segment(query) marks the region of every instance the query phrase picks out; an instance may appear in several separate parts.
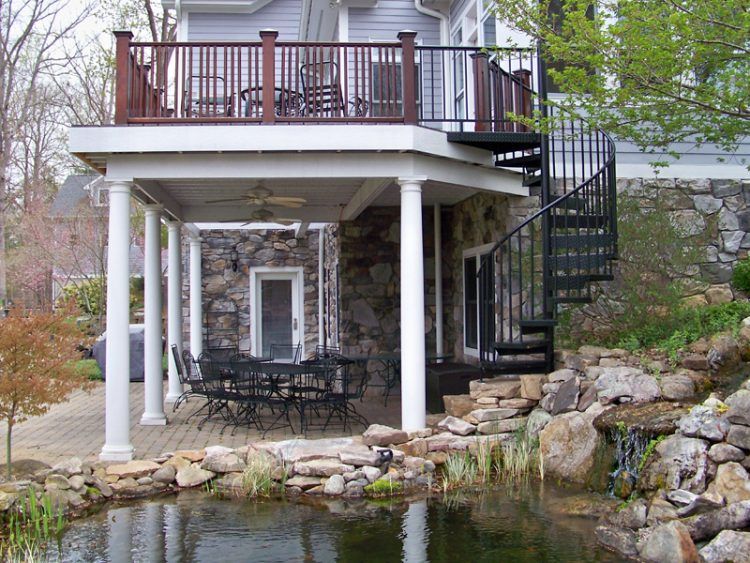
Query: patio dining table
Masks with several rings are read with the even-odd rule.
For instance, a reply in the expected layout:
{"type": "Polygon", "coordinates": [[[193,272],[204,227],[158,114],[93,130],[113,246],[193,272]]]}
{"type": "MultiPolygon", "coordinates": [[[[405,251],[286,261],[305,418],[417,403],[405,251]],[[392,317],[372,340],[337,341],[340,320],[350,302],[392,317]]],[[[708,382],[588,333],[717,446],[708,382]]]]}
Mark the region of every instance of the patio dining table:
{"type": "MultiPolygon", "coordinates": [[[[346,356],[351,360],[361,369],[367,369],[370,362],[374,363],[376,367],[370,370],[370,375],[378,375],[383,380],[382,384],[368,384],[368,386],[377,387],[383,387],[384,405],[387,405],[388,400],[392,391],[401,381],[401,352],[392,352],[390,353],[383,353],[353,356],[346,356]]],[[[425,358],[427,362],[434,362],[452,359],[452,354],[426,354],[425,358]]]]}

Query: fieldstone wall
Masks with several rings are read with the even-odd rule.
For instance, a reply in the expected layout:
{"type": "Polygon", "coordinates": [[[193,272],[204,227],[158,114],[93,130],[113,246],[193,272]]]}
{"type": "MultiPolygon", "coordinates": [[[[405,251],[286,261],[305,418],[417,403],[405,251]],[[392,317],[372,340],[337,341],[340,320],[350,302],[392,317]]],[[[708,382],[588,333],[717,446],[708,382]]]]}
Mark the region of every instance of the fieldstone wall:
{"type": "MultiPolygon", "coordinates": [[[[238,346],[241,351],[249,351],[251,346],[252,313],[250,303],[250,272],[252,267],[302,267],[304,286],[304,354],[309,355],[318,343],[318,243],[319,231],[309,231],[297,239],[294,230],[210,230],[201,232],[202,240],[202,271],[204,330],[204,341],[209,348],[217,347],[238,346]],[[238,252],[238,267],[236,273],[232,268],[231,254],[234,249],[238,252]]],[[[189,276],[184,275],[183,307],[185,312],[184,318],[189,320],[189,276]]],[[[189,322],[184,322],[185,341],[189,343],[189,322]]],[[[183,252],[184,261],[189,259],[188,252],[183,252]]]]}
{"type": "MultiPolygon", "coordinates": [[[[341,345],[345,353],[353,355],[395,351],[400,349],[400,295],[399,290],[400,268],[400,207],[375,207],[365,210],[355,221],[340,223],[339,234],[340,308],[339,312],[341,345]]],[[[425,290],[425,336],[427,350],[435,350],[434,224],[433,215],[428,208],[423,208],[423,223],[425,290]]]]}

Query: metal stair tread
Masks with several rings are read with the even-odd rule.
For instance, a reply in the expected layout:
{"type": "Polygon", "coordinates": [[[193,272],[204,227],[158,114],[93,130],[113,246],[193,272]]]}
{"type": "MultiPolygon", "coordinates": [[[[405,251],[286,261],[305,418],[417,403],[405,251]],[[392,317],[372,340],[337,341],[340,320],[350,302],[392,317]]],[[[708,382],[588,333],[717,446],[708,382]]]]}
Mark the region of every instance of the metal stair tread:
{"type": "Polygon", "coordinates": [[[584,229],[599,228],[603,227],[607,221],[607,217],[604,215],[578,214],[572,214],[568,215],[552,215],[550,219],[551,225],[556,228],[584,229]]]}

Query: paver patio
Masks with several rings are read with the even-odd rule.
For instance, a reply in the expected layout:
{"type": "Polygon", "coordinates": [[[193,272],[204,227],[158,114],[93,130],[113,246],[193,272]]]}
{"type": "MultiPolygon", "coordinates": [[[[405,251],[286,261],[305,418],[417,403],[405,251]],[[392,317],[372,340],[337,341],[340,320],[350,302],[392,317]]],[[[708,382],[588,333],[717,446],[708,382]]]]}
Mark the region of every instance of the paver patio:
{"type": "MultiPolygon", "coordinates": [[[[53,406],[46,415],[31,419],[15,427],[13,433],[12,455],[14,460],[29,458],[51,463],[74,456],[86,461],[96,461],[104,442],[105,383],[98,383],[90,393],[75,392],[68,402],[53,406]]],[[[131,439],[137,458],[154,457],[162,453],[182,449],[194,449],[212,445],[238,447],[261,439],[261,433],[254,428],[239,427],[232,437],[230,427],[221,435],[223,424],[220,417],[206,423],[200,431],[197,426],[201,416],[189,417],[204,401],[196,397],[182,405],[173,414],[171,405],[164,406],[170,422],[165,426],[140,426],[139,421],[144,407],[144,384],[133,382],[130,386],[131,439]]],[[[385,408],[379,389],[369,389],[362,403],[356,403],[357,411],[369,421],[399,427],[400,423],[400,396],[391,396],[385,408]]],[[[324,432],[315,429],[308,432],[308,438],[333,437],[360,433],[365,429],[353,422],[351,431],[345,433],[340,426],[331,427],[324,432]]],[[[288,427],[267,433],[266,440],[286,439],[296,437],[288,427]]]]}

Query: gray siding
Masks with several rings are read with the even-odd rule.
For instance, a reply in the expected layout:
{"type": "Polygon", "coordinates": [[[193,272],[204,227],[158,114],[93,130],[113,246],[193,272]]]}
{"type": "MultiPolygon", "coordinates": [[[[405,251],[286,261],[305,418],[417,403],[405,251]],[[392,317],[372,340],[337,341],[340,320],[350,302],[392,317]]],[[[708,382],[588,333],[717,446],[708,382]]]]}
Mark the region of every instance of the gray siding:
{"type": "Polygon", "coordinates": [[[440,39],[439,20],[416,11],[413,0],[380,0],[375,8],[349,8],[349,40],[353,42],[386,41],[395,41],[399,31],[409,29],[417,32],[417,42],[426,45],[440,45],[440,39]]]}
{"type": "Polygon", "coordinates": [[[231,13],[188,13],[188,41],[260,41],[259,31],[268,28],[279,30],[279,40],[293,41],[298,40],[301,14],[301,0],[274,0],[253,14],[231,13]]]}
{"type": "Polygon", "coordinates": [[[458,18],[469,4],[475,4],[477,0],[458,0],[451,3],[449,17],[451,28],[456,24],[458,18]]]}

